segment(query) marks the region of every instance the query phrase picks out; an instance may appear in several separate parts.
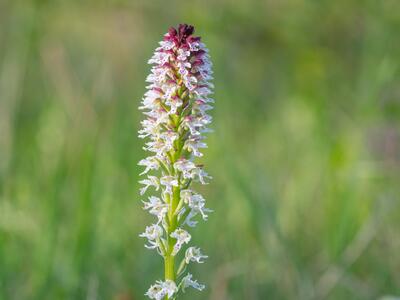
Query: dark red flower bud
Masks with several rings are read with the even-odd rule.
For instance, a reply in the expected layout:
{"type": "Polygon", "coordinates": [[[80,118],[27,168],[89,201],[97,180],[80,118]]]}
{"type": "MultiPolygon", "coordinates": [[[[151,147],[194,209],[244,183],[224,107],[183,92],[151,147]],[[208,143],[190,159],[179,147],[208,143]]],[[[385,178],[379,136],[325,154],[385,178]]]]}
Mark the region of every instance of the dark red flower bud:
{"type": "Polygon", "coordinates": [[[177,35],[177,31],[174,27],[170,27],[168,31],[169,35],[172,37],[176,36],[177,35]]]}
{"type": "Polygon", "coordinates": [[[191,43],[195,42],[199,42],[201,39],[200,37],[190,36],[187,38],[187,42],[191,43]]]}
{"type": "Polygon", "coordinates": [[[193,34],[194,30],[194,27],[192,25],[184,24],[179,24],[178,30],[180,35],[180,37],[186,38],[193,34]]]}

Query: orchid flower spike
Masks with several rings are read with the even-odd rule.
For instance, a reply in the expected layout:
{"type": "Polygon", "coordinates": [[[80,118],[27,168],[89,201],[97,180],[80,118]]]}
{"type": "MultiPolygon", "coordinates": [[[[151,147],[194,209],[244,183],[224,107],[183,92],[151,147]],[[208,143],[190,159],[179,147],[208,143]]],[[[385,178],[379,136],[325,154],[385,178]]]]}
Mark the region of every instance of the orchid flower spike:
{"type": "Polygon", "coordinates": [[[190,287],[200,290],[205,286],[192,279],[191,273],[184,273],[190,262],[202,263],[208,257],[200,252],[200,248],[189,246],[191,236],[188,230],[198,223],[192,219],[207,220],[208,214],[211,210],[205,207],[205,199],[191,188],[192,183],[207,184],[210,177],[196,159],[203,156],[202,149],[207,147],[204,134],[212,131],[208,128],[212,119],[208,113],[214,101],[211,97],[213,87],[210,57],[207,49],[199,37],[194,36],[194,26],[181,24],[176,28],[171,27],[165,35],[149,62],[152,66],[151,73],[146,80],[149,84],[139,109],[144,111],[145,119],[141,123],[142,127],[139,131],[139,137],[147,140],[143,149],[151,153],[138,164],[145,168],[141,174],[146,177],[138,182],[144,184],[139,193],[144,196],[148,191],[157,192],[157,196],[152,195],[142,200],[144,204],[143,208],[155,217],[154,224],[148,226],[140,236],[147,239],[146,248],[155,249],[164,259],[165,276],[164,281],[159,280],[149,288],[146,294],[150,299],[176,299],[180,291],[190,287]],[[181,260],[179,265],[174,263],[179,256],[181,260]]]}

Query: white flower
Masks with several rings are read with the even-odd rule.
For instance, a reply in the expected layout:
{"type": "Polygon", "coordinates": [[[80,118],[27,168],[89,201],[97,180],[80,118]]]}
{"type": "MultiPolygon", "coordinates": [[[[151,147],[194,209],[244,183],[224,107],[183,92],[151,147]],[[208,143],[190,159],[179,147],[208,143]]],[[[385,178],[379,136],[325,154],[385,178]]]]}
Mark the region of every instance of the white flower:
{"type": "Polygon", "coordinates": [[[151,299],[160,300],[164,299],[165,293],[161,284],[156,283],[156,284],[150,286],[150,287],[146,293],[144,294],[147,296],[151,299]]]}
{"type": "Polygon", "coordinates": [[[174,163],[174,166],[176,170],[182,172],[183,178],[191,178],[191,171],[196,168],[196,166],[192,161],[184,159],[179,159],[178,161],[174,163]]]}
{"type": "Polygon", "coordinates": [[[161,281],[156,281],[156,284],[152,285],[146,293],[145,295],[149,297],[150,299],[161,300],[167,295],[169,299],[170,298],[178,291],[178,289],[174,281],[170,280],[166,280],[165,282],[161,281]]]}
{"type": "Polygon", "coordinates": [[[207,96],[213,93],[212,92],[208,87],[200,87],[196,89],[195,93],[200,96],[207,96]]]}
{"type": "Polygon", "coordinates": [[[146,248],[151,249],[157,248],[160,246],[157,241],[158,239],[162,237],[163,233],[163,228],[156,224],[154,224],[150,226],[147,226],[145,232],[139,235],[141,237],[147,238],[149,243],[149,245],[145,245],[146,248]]]}
{"type": "Polygon", "coordinates": [[[175,44],[173,42],[169,41],[162,41],[159,43],[164,50],[169,50],[173,48],[175,44]]]}
{"type": "Polygon", "coordinates": [[[208,216],[206,213],[211,212],[213,211],[205,207],[205,199],[199,194],[194,194],[189,198],[188,203],[188,205],[193,211],[198,212],[201,214],[204,220],[207,220],[208,216]]]}
{"type": "Polygon", "coordinates": [[[144,171],[139,175],[142,175],[147,173],[151,170],[156,170],[159,168],[159,164],[156,158],[152,156],[143,159],[140,161],[139,161],[138,165],[146,167],[144,171]]]}
{"type": "Polygon", "coordinates": [[[159,222],[161,222],[168,211],[169,205],[161,201],[158,197],[152,196],[149,197],[149,202],[145,202],[143,201],[145,210],[149,210],[149,213],[154,215],[158,217],[159,222]]]}
{"type": "Polygon", "coordinates": [[[190,190],[182,190],[180,194],[181,198],[192,210],[187,219],[186,222],[189,226],[190,218],[194,216],[198,213],[202,214],[202,219],[207,220],[208,216],[209,215],[205,214],[213,211],[205,207],[205,199],[199,194],[197,194],[190,190]]]}
{"type": "Polygon", "coordinates": [[[158,126],[156,120],[152,119],[147,119],[143,121],[142,120],[141,124],[143,128],[140,130],[139,131],[139,138],[145,138],[145,137],[157,134],[158,130],[159,130],[157,126],[158,126]]]}
{"type": "Polygon", "coordinates": [[[200,157],[204,155],[198,150],[201,148],[207,148],[207,145],[203,142],[202,142],[200,137],[194,137],[190,139],[185,140],[184,149],[186,149],[190,152],[192,152],[194,156],[200,157]]]}
{"type": "Polygon", "coordinates": [[[165,100],[165,104],[169,105],[170,107],[170,112],[171,114],[176,113],[178,108],[182,106],[183,102],[179,97],[175,96],[170,96],[165,100]]]}
{"type": "Polygon", "coordinates": [[[186,244],[190,242],[191,236],[188,232],[181,228],[177,228],[175,231],[170,234],[171,237],[176,239],[177,240],[176,242],[173,250],[172,253],[173,256],[177,254],[181,248],[184,243],[186,244]]]}
{"type": "Polygon", "coordinates": [[[164,185],[165,187],[165,192],[168,194],[172,194],[172,187],[177,186],[178,186],[178,182],[176,178],[168,175],[169,176],[165,176],[161,177],[160,181],[161,185],[164,185]]]}
{"type": "Polygon", "coordinates": [[[192,247],[190,247],[186,250],[185,255],[185,260],[186,264],[189,264],[191,261],[199,263],[203,263],[202,259],[205,259],[209,257],[201,254],[200,248],[192,247]]]}
{"type": "MultiPolygon", "coordinates": [[[[177,91],[177,87],[174,85],[162,84],[162,89],[163,89],[165,93],[163,97],[163,100],[164,98],[166,102],[164,103],[168,105],[167,101],[170,101],[170,97],[171,98],[175,96],[177,91]]],[[[170,111],[169,113],[174,113],[170,111]]]]}
{"type": "Polygon", "coordinates": [[[205,115],[207,111],[212,109],[212,106],[208,104],[207,105],[207,101],[202,99],[199,99],[194,102],[193,109],[197,111],[201,114],[205,115]]]}
{"type": "Polygon", "coordinates": [[[197,212],[196,212],[192,210],[191,210],[185,220],[183,224],[188,225],[186,226],[192,227],[192,228],[196,226],[198,222],[196,221],[194,221],[191,219],[197,215],[197,212]]]}
{"type": "Polygon", "coordinates": [[[207,174],[209,173],[205,172],[202,168],[197,168],[193,170],[192,174],[192,178],[193,178],[199,181],[204,185],[208,183],[204,180],[207,178],[212,179],[212,177],[207,174]]]}
{"type": "Polygon", "coordinates": [[[171,130],[166,132],[161,133],[159,137],[164,141],[166,149],[169,150],[173,148],[173,144],[174,142],[178,137],[177,133],[171,130]]]}
{"type": "Polygon", "coordinates": [[[178,289],[174,281],[170,280],[166,280],[162,285],[163,288],[166,294],[167,296],[168,294],[168,298],[171,298],[178,290],[178,289]]]}
{"type": "Polygon", "coordinates": [[[148,62],[150,64],[159,64],[161,65],[167,62],[168,62],[169,59],[171,55],[169,53],[163,52],[155,52],[153,56],[148,62]]]}
{"type": "Polygon", "coordinates": [[[178,54],[177,59],[182,61],[186,60],[187,57],[190,56],[190,51],[187,51],[183,49],[178,49],[178,54]]]}
{"type": "MultiPolygon", "coordinates": [[[[169,70],[165,68],[159,68],[153,67],[152,69],[152,73],[147,76],[146,81],[147,82],[153,83],[161,81],[166,80],[169,70]]],[[[161,56],[160,54],[160,58],[159,61],[163,64],[167,62],[168,60],[168,56],[161,56]]]]}
{"type": "Polygon", "coordinates": [[[182,283],[182,291],[186,291],[184,290],[188,287],[192,287],[199,290],[200,291],[201,291],[206,287],[202,284],[200,284],[196,281],[198,280],[192,280],[192,274],[188,273],[182,280],[181,285],[182,283]]]}
{"type": "Polygon", "coordinates": [[[191,196],[193,192],[193,191],[189,189],[185,189],[180,191],[180,195],[181,199],[185,202],[184,203],[188,204],[189,203],[189,199],[191,196]]]}
{"type": "Polygon", "coordinates": [[[159,102],[156,100],[159,100],[162,96],[164,94],[162,90],[160,89],[150,89],[150,90],[146,92],[143,99],[142,98],[142,103],[143,105],[139,107],[140,110],[149,109],[151,110],[159,108],[159,102]]]}
{"type": "Polygon", "coordinates": [[[182,125],[188,129],[189,129],[191,135],[196,136],[201,134],[202,133],[198,130],[204,125],[199,121],[199,119],[193,116],[186,116],[182,122],[182,125]]]}
{"type": "Polygon", "coordinates": [[[200,44],[197,42],[192,42],[194,43],[189,43],[190,50],[193,51],[198,51],[200,48],[200,44]]]}
{"type": "Polygon", "coordinates": [[[158,177],[153,176],[148,176],[147,179],[146,179],[139,181],[139,183],[144,185],[144,187],[140,189],[140,195],[143,195],[147,190],[150,186],[154,186],[156,190],[157,191],[158,191],[160,186],[158,177]]]}
{"type": "Polygon", "coordinates": [[[163,158],[164,156],[167,151],[171,150],[171,145],[165,143],[163,140],[159,139],[154,141],[146,143],[147,148],[146,146],[144,149],[155,153],[158,158],[163,158]]]}

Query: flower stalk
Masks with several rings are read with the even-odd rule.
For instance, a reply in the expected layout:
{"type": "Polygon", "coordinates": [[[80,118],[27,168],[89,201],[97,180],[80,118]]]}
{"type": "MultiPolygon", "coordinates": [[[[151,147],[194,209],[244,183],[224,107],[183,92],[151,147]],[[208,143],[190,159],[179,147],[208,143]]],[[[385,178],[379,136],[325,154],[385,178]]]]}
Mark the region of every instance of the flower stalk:
{"type": "Polygon", "coordinates": [[[140,108],[147,118],[141,122],[142,126],[138,137],[148,139],[143,149],[152,153],[138,164],[146,168],[141,174],[147,177],[139,182],[143,185],[139,194],[144,195],[150,187],[160,196],[149,196],[147,201],[143,201],[145,210],[156,217],[156,222],[150,226],[140,236],[148,239],[145,248],[154,249],[164,258],[164,281],[158,281],[150,287],[146,294],[151,299],[176,299],[180,291],[184,292],[188,286],[202,291],[205,286],[192,279],[191,273],[184,274],[190,262],[202,263],[207,256],[203,255],[198,247],[189,247],[182,252],[191,239],[191,234],[186,230],[197,225],[196,217],[207,220],[209,209],[205,207],[205,199],[191,188],[193,183],[207,184],[206,180],[211,178],[204,170],[203,166],[194,161],[203,155],[200,150],[207,147],[203,134],[212,131],[207,127],[211,122],[211,118],[207,113],[212,107],[214,100],[210,98],[213,89],[211,64],[207,49],[200,39],[193,35],[194,29],[192,25],[180,24],[177,29],[171,27],[149,62],[153,66],[147,80],[149,84],[140,108]],[[180,263],[175,260],[184,253],[180,263]],[[151,176],[149,172],[156,173],[151,176]]]}

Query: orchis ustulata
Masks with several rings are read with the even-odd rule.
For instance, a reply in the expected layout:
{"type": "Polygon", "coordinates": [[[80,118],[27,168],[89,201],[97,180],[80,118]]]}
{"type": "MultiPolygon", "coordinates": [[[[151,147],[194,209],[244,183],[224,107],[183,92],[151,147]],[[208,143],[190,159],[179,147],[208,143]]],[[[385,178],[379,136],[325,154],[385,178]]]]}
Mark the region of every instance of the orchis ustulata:
{"type": "Polygon", "coordinates": [[[185,274],[187,264],[191,262],[202,263],[206,256],[196,247],[189,247],[183,250],[192,238],[187,229],[198,224],[193,220],[197,215],[205,221],[210,210],[205,207],[205,199],[190,188],[193,182],[205,183],[210,178],[201,165],[195,163],[195,158],[203,155],[199,149],[206,147],[203,134],[210,131],[207,127],[212,119],[207,113],[212,107],[214,100],[209,97],[213,86],[210,82],[212,78],[211,64],[207,49],[198,37],[193,36],[194,29],[191,25],[180,24],[177,29],[171,27],[149,62],[153,66],[147,80],[149,84],[140,109],[145,111],[146,119],[141,122],[142,128],[139,132],[139,137],[149,139],[144,148],[152,154],[138,163],[145,168],[141,175],[147,175],[146,179],[140,181],[143,186],[139,192],[143,196],[151,186],[160,196],[149,196],[143,208],[156,217],[155,223],[147,227],[141,237],[147,238],[146,248],[155,249],[164,258],[165,274],[164,281],[156,281],[145,294],[151,299],[175,299],[179,291],[191,287],[200,290],[204,289],[204,285],[198,283],[189,272],[185,274]],[[175,259],[179,253],[185,253],[180,263],[175,266],[175,259]],[[149,171],[157,174],[148,175],[149,171]]]}

